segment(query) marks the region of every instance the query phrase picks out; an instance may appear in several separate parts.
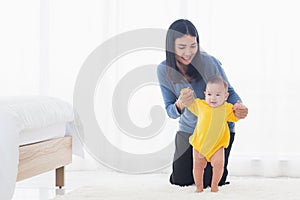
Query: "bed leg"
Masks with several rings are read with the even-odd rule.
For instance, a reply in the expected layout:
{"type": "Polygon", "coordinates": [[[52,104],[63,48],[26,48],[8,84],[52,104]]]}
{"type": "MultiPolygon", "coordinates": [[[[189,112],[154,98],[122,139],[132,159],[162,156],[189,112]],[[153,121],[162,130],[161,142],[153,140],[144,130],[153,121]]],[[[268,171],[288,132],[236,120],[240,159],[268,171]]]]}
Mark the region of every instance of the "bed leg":
{"type": "Polygon", "coordinates": [[[61,167],[56,169],[56,186],[59,187],[60,190],[64,185],[64,177],[65,179],[64,174],[64,166],[61,167]]]}

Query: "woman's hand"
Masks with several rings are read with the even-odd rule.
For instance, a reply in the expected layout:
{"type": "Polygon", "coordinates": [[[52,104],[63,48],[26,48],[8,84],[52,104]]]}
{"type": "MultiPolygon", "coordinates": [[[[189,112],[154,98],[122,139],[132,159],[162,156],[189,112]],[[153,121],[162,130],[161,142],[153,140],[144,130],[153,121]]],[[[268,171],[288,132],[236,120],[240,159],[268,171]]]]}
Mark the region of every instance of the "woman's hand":
{"type": "Polygon", "coordinates": [[[237,101],[234,105],[233,107],[234,113],[236,117],[242,119],[246,118],[246,117],[248,114],[248,108],[243,104],[239,101],[237,101]]]}
{"type": "Polygon", "coordinates": [[[182,112],[184,108],[189,106],[193,103],[194,99],[194,93],[192,89],[190,88],[185,88],[181,90],[180,95],[177,101],[176,102],[176,106],[180,112],[180,113],[182,112]]]}

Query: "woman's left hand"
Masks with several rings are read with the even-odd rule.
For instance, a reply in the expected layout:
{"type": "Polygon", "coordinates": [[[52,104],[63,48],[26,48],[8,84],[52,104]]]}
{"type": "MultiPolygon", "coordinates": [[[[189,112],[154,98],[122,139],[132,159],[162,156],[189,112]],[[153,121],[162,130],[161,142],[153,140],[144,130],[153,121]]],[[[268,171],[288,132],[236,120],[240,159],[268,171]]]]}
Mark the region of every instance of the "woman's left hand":
{"type": "Polygon", "coordinates": [[[241,119],[247,118],[246,117],[248,114],[248,108],[243,104],[239,101],[238,101],[234,104],[233,108],[235,116],[241,119]]]}

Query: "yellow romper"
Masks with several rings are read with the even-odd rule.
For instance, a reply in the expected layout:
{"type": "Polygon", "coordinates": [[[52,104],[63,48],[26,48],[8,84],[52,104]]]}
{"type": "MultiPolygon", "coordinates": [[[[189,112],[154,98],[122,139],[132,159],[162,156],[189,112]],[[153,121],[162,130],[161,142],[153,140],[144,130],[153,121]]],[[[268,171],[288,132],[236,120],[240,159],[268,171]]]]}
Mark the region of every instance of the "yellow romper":
{"type": "Polygon", "coordinates": [[[239,118],[235,117],[233,110],[233,105],[226,102],[222,105],[218,107],[214,108],[208,105],[205,100],[203,100],[196,98],[192,104],[188,108],[192,113],[198,117],[196,126],[193,134],[189,139],[190,144],[201,154],[205,157],[209,163],[213,154],[222,147],[227,148],[229,144],[230,136],[229,128],[227,122],[235,122],[239,120],[239,118]]]}

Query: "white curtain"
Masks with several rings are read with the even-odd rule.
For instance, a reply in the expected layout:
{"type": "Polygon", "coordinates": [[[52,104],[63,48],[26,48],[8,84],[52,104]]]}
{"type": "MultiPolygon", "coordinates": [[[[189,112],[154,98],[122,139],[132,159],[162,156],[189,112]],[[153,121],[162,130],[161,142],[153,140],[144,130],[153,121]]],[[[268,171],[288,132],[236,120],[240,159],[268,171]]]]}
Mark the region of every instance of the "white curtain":
{"type": "MultiPolygon", "coordinates": [[[[149,1],[129,0],[71,0],[31,0],[25,1],[16,0],[12,1],[0,1],[0,16],[1,26],[0,49],[2,57],[0,61],[0,86],[1,96],[34,94],[56,96],[73,103],[73,94],[77,77],[86,59],[101,44],[111,38],[127,31],[144,28],[154,28],[167,29],[172,22],[179,18],[186,18],[193,22],[199,30],[201,47],[220,60],[230,81],[249,109],[249,116],[244,120],[239,121],[236,126],[236,136],[230,163],[230,174],[236,175],[289,176],[299,177],[300,155],[298,121],[300,114],[297,104],[300,100],[299,90],[300,82],[298,76],[300,62],[296,59],[300,52],[300,30],[297,20],[300,16],[296,0],[239,1],[235,0],[224,1],[220,0],[168,0],[164,1],[156,0],[149,1]]],[[[164,51],[150,49],[131,53],[112,63],[109,77],[102,92],[109,94],[124,74],[137,66],[159,64],[164,57],[164,51]]],[[[141,127],[151,123],[150,112],[151,107],[157,104],[162,105],[162,100],[158,87],[141,86],[131,97],[127,107],[131,121],[141,127]]],[[[168,145],[173,138],[176,127],[176,121],[168,120],[160,142],[161,145],[168,145]]],[[[115,133],[117,125],[110,121],[108,109],[106,122],[98,122],[104,124],[115,133]]],[[[116,135],[105,136],[118,138],[116,144],[127,148],[126,143],[116,135]]],[[[143,151],[142,146],[126,150],[130,151],[143,151]]],[[[168,160],[173,156],[163,157],[158,162],[168,160]]],[[[152,152],[159,148],[153,145],[152,152]]]]}

